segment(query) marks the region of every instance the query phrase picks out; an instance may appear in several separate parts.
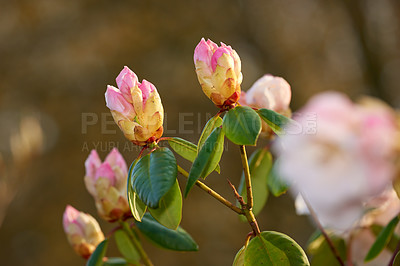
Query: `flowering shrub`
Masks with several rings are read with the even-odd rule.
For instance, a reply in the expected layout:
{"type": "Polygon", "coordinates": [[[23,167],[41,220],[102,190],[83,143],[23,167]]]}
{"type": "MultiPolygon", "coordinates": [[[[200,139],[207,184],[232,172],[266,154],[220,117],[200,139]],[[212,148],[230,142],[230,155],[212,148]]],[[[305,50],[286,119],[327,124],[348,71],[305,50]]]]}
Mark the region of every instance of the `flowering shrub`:
{"type": "Polygon", "coordinates": [[[246,92],[241,92],[241,61],[235,50],[223,43],[219,46],[210,40],[202,39],[195,49],[194,60],[197,76],[204,93],[217,107],[215,115],[206,123],[197,144],[177,137],[163,137],[163,108],[160,97],[154,85],[144,79],[140,84],[135,73],[125,66],[116,79],[117,87],[108,86],[104,97],[116,123],[128,140],[141,147],[141,151],[129,168],[116,148],[102,162],[94,149],[85,162],[86,174],[84,179],[88,192],[93,196],[100,217],[117,225],[105,238],[94,218],[67,205],[63,221],[67,238],[77,253],[88,260],[87,265],[152,265],[151,259],[141,245],[141,236],[145,236],[154,243],[167,249],[179,251],[195,251],[199,248],[195,241],[180,225],[182,217],[182,196],[186,198],[195,185],[243,218],[249,225],[252,233],[243,232],[243,245],[232,259],[234,265],[311,265],[303,249],[290,236],[274,231],[261,231],[255,216],[262,211],[269,193],[279,197],[290,187],[295,199],[298,214],[310,214],[319,230],[310,240],[307,248],[313,265],[354,265],[362,265],[366,260],[377,265],[394,263],[400,247],[396,229],[399,221],[400,202],[395,190],[399,188],[399,128],[397,115],[390,107],[375,99],[365,98],[355,104],[341,93],[327,92],[316,96],[291,119],[291,87],[283,78],[266,75],[261,78],[246,92]],[[221,172],[219,164],[223,153],[225,138],[239,146],[243,169],[240,184],[228,183],[235,198],[235,203],[226,199],[202,181],[212,172],[221,172]],[[112,237],[115,241],[122,257],[112,258],[106,256],[108,242],[112,237]],[[248,159],[245,146],[256,146],[260,136],[273,143],[258,148],[248,159]],[[175,154],[192,163],[189,172],[182,168],[175,154]],[[182,192],[177,180],[179,174],[186,178],[186,185],[182,192]],[[309,115],[315,119],[310,131],[309,115]],[[161,142],[168,143],[170,148],[164,146],[161,142]]]}

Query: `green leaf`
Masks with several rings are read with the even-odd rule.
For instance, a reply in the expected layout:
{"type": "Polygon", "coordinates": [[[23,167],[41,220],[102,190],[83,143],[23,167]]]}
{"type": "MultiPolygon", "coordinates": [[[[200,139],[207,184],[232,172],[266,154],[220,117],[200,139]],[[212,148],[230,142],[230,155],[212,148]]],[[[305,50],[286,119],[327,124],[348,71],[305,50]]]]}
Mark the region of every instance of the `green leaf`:
{"type": "Polygon", "coordinates": [[[138,263],[140,260],[140,255],[132,243],[128,235],[122,230],[117,230],[114,234],[115,240],[118,248],[121,254],[126,258],[129,263],[138,263]]]}
{"type": "Polygon", "coordinates": [[[246,250],[244,245],[237,253],[234,259],[233,266],[244,266],[244,262],[245,250],[246,250]]]}
{"type": "Polygon", "coordinates": [[[161,200],[159,208],[155,209],[149,208],[149,212],[151,213],[152,217],[156,219],[159,223],[170,229],[176,230],[180,223],[182,218],[182,197],[179,185],[176,179],[175,184],[161,200]]]}
{"type": "Polygon", "coordinates": [[[180,227],[177,228],[177,230],[168,229],[160,224],[148,213],[146,213],[141,222],[136,223],[137,228],[149,239],[154,243],[161,247],[172,250],[181,251],[198,251],[198,245],[186,231],[180,227]]]}
{"type": "MultiPolygon", "coordinates": [[[[392,252],[395,252],[396,249],[399,242],[400,242],[400,238],[397,234],[393,233],[386,247],[386,248],[392,252]]],[[[379,234],[384,228],[383,226],[375,224],[374,224],[370,226],[370,229],[375,236],[376,238],[379,234]]]]}
{"type": "Polygon", "coordinates": [[[299,245],[292,239],[286,235],[278,232],[270,231],[264,231],[260,235],[253,238],[249,243],[245,251],[244,264],[247,265],[274,265],[287,266],[294,265],[298,266],[303,265],[310,265],[305,253],[299,245]]]}
{"type": "Polygon", "coordinates": [[[106,239],[99,243],[95,250],[92,254],[88,260],[86,264],[88,266],[102,266],[103,264],[103,258],[105,255],[108,245],[108,239],[106,239]]]}
{"type": "MultiPolygon", "coordinates": [[[[310,243],[308,246],[308,251],[312,256],[311,265],[320,266],[340,266],[340,265],[337,259],[334,255],[329,245],[326,241],[324,236],[318,231],[313,234],[313,235],[309,241],[310,243]]],[[[346,246],[345,241],[341,238],[332,234],[328,233],[329,236],[332,242],[339,254],[339,255],[343,261],[346,261],[346,246]]]]}
{"type": "Polygon", "coordinates": [[[127,196],[131,212],[135,220],[140,221],[146,211],[147,207],[138,197],[136,193],[134,191],[133,186],[129,185],[131,184],[130,182],[132,174],[133,169],[136,164],[138,160],[135,160],[131,165],[129,169],[128,175],[127,186],[127,196]]]}
{"type": "MultiPolygon", "coordinates": [[[[257,215],[262,209],[267,201],[268,195],[268,185],[267,187],[268,179],[268,175],[271,169],[272,160],[272,156],[268,150],[264,149],[258,149],[253,153],[249,159],[250,176],[252,184],[253,198],[254,203],[253,210],[254,215],[257,215]]],[[[238,190],[239,194],[244,198],[247,198],[247,193],[244,174],[243,172],[238,190]]]]}
{"type": "Polygon", "coordinates": [[[229,111],[224,117],[223,122],[223,129],[227,138],[237,145],[255,145],[258,137],[261,131],[261,119],[253,109],[249,107],[245,106],[237,106],[229,111]]]}
{"type": "MultiPolygon", "coordinates": [[[[187,160],[191,161],[189,162],[194,162],[197,156],[198,152],[198,146],[188,141],[181,138],[175,137],[170,138],[168,141],[172,149],[181,156],[187,160]]],[[[220,168],[218,164],[215,170],[216,172],[220,173],[220,168]]]]}
{"type": "Polygon", "coordinates": [[[202,132],[198,142],[197,148],[197,152],[198,154],[201,149],[209,135],[211,134],[214,129],[221,126],[223,120],[218,116],[214,116],[207,122],[202,132]]]}
{"type": "Polygon", "coordinates": [[[134,167],[130,183],[142,202],[149,207],[154,208],[158,208],[161,199],[171,188],[175,183],[177,175],[177,167],[176,160],[172,152],[167,148],[160,148],[149,154],[148,154],[140,159],[134,167]]]}
{"type": "Polygon", "coordinates": [[[184,194],[185,198],[188,193],[193,186],[200,177],[204,178],[210,174],[214,170],[218,164],[221,158],[223,152],[224,144],[224,134],[221,128],[217,126],[213,131],[207,139],[202,147],[191,168],[184,194]]]}
{"type": "Polygon", "coordinates": [[[283,127],[284,129],[284,126],[292,122],[293,122],[293,120],[287,117],[272,110],[271,110],[263,108],[257,111],[257,112],[260,116],[277,135],[281,135],[285,133],[283,127]]]}
{"type": "Polygon", "coordinates": [[[388,224],[379,234],[376,239],[374,243],[368,252],[364,260],[366,262],[367,262],[373,259],[379,255],[380,253],[387,245],[394,232],[395,228],[399,222],[399,217],[397,216],[391,220],[388,224]]]}
{"type": "MultiPolygon", "coordinates": [[[[128,264],[128,263],[125,259],[117,257],[109,257],[106,262],[104,262],[103,266],[128,266],[132,264],[128,264]]],[[[135,264],[133,265],[137,265],[139,264],[135,264]]]]}
{"type": "Polygon", "coordinates": [[[192,162],[194,161],[197,155],[197,146],[194,144],[188,141],[181,138],[176,137],[172,137],[172,138],[168,140],[168,142],[172,149],[181,156],[187,160],[191,161],[192,162]]]}
{"type": "Polygon", "coordinates": [[[289,187],[285,181],[281,179],[281,177],[277,174],[276,163],[275,161],[274,167],[273,165],[272,169],[269,174],[268,181],[268,185],[269,189],[274,196],[277,197],[285,193],[288,189],[288,187],[289,187]]]}

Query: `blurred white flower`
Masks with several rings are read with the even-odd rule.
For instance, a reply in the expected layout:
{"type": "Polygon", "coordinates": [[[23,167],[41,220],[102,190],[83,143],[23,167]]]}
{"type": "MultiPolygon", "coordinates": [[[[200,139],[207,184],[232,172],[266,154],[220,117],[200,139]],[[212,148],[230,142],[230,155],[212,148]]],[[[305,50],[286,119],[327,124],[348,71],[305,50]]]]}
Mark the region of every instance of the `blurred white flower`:
{"type": "MultiPolygon", "coordinates": [[[[395,173],[395,165],[398,130],[394,113],[389,107],[376,100],[364,100],[362,104],[354,104],[343,94],[332,92],[327,92],[316,96],[299,112],[303,114],[312,113],[316,114],[317,124],[316,134],[288,134],[279,139],[274,147],[279,156],[278,169],[281,175],[288,183],[292,184],[295,194],[301,193],[313,208],[323,226],[341,232],[351,229],[364,213],[365,209],[365,203],[371,198],[381,193],[390,185],[395,173]]],[[[299,116],[296,121],[302,126],[306,123],[305,116],[299,116]]]]}

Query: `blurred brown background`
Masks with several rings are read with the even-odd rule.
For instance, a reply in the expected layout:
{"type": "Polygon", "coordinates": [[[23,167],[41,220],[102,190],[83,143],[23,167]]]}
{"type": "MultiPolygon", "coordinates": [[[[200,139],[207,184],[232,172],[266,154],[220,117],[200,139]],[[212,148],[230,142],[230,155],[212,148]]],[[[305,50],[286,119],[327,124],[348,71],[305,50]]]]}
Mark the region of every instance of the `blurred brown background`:
{"type": "MultiPolygon", "coordinates": [[[[353,97],[363,94],[375,95],[398,107],[400,103],[400,2],[396,0],[257,0],[187,1],[67,0],[0,0],[0,21],[0,173],[15,181],[9,188],[0,181],[0,205],[7,205],[7,189],[15,192],[0,229],[0,265],[83,265],[84,261],[74,254],[67,241],[62,228],[62,214],[67,203],[98,218],[91,196],[85,190],[83,181],[84,169],[83,164],[91,149],[97,147],[102,158],[117,144],[129,164],[137,154],[136,149],[126,148],[127,143],[121,133],[113,123],[105,106],[104,95],[107,84],[115,85],[115,78],[124,65],[128,65],[140,78],[149,80],[156,85],[161,96],[167,116],[166,127],[170,130],[178,129],[175,135],[194,141],[199,137],[199,125],[205,125],[207,113],[216,113],[216,109],[203,94],[197,81],[193,63],[193,50],[202,37],[229,44],[241,55],[244,78],[242,89],[247,90],[254,81],[266,73],[284,77],[292,85],[293,93],[292,107],[295,111],[312,95],[321,90],[341,90],[353,97]],[[32,157],[16,163],[9,141],[10,136],[17,134],[20,121],[26,115],[37,117],[43,129],[43,151],[41,156],[32,157]],[[91,124],[85,123],[97,117],[98,121],[91,124]]],[[[240,222],[234,213],[195,187],[185,202],[182,226],[188,230],[201,247],[198,253],[180,253],[162,250],[146,244],[146,248],[156,265],[230,265],[250,229],[248,225],[240,222]]],[[[307,217],[296,217],[290,194],[277,199],[270,196],[266,207],[258,219],[262,230],[278,230],[290,235],[303,246],[313,229],[307,217]]],[[[221,176],[214,174],[205,181],[228,198],[233,198],[226,182],[226,176],[238,184],[241,169],[239,150],[230,144],[223,156],[221,176]]],[[[111,229],[110,224],[100,221],[105,233],[111,229]]],[[[26,132],[31,127],[23,127],[26,132]]]]}

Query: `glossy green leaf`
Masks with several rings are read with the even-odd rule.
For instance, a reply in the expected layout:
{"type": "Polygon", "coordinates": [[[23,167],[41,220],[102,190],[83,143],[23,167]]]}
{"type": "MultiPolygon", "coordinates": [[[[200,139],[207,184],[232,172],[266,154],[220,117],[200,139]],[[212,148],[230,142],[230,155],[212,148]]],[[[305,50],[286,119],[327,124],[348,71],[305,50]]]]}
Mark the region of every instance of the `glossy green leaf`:
{"type": "Polygon", "coordinates": [[[148,213],[146,213],[141,222],[136,223],[137,228],[149,239],[154,243],[161,247],[172,250],[181,251],[198,251],[198,245],[186,231],[180,227],[177,228],[177,230],[168,229],[160,224],[148,213]]]}
{"type": "MultiPolygon", "coordinates": [[[[395,233],[393,233],[386,247],[389,251],[394,252],[395,252],[396,249],[398,244],[400,241],[400,237],[395,233]]],[[[375,224],[374,224],[370,226],[370,229],[375,236],[376,238],[384,228],[383,226],[375,224]]]]}
{"type": "Polygon", "coordinates": [[[224,135],[221,128],[217,126],[213,131],[207,139],[202,147],[191,168],[188,179],[184,194],[186,198],[188,193],[193,186],[200,177],[204,178],[210,174],[214,170],[218,164],[221,158],[223,152],[224,144],[224,135]]]}
{"type": "Polygon", "coordinates": [[[245,251],[244,264],[249,266],[254,265],[274,265],[287,266],[294,265],[298,266],[303,265],[310,265],[305,253],[299,245],[292,239],[286,235],[278,232],[266,231],[259,236],[254,237],[249,243],[245,251]]]}
{"type": "Polygon", "coordinates": [[[88,260],[86,264],[88,266],[102,266],[103,264],[103,258],[105,255],[108,245],[108,239],[106,239],[99,243],[95,250],[92,254],[88,260]]]}
{"type": "Polygon", "coordinates": [[[245,106],[237,106],[229,111],[224,117],[223,122],[223,129],[227,138],[237,145],[255,145],[258,137],[261,131],[261,119],[253,109],[249,107],[245,106]]]}
{"type": "Polygon", "coordinates": [[[198,147],[197,152],[198,153],[208,137],[212,132],[215,128],[220,127],[222,124],[222,118],[218,116],[214,116],[207,122],[203,130],[199,139],[197,147],[198,147]]]}
{"type": "Polygon", "coordinates": [[[364,260],[366,262],[367,262],[373,259],[378,256],[381,252],[387,245],[389,241],[393,234],[396,227],[399,222],[399,217],[397,216],[391,220],[388,224],[379,234],[376,239],[374,243],[368,252],[364,260]]]}
{"type": "MultiPolygon", "coordinates": [[[[256,216],[262,209],[267,201],[268,195],[268,185],[267,187],[268,180],[268,176],[271,169],[272,160],[272,156],[267,149],[258,149],[250,156],[249,161],[250,175],[252,184],[253,198],[254,205],[253,206],[253,212],[256,216]]],[[[238,190],[239,193],[245,200],[247,196],[247,193],[244,174],[243,172],[238,190]]],[[[239,216],[244,218],[243,216],[239,216]]]]}
{"type": "Polygon", "coordinates": [[[233,266],[244,266],[245,247],[243,246],[237,253],[234,259],[233,266]]]}
{"type": "MultiPolygon", "coordinates": [[[[187,160],[191,161],[189,162],[194,162],[197,156],[198,152],[198,146],[188,141],[181,138],[175,137],[172,138],[168,140],[168,141],[172,149],[181,156],[187,160]]],[[[220,173],[220,168],[218,164],[215,170],[216,172],[220,173]]]]}
{"type": "MultiPolygon", "coordinates": [[[[128,266],[132,265],[132,263],[128,263],[125,259],[117,257],[110,257],[106,259],[108,260],[104,262],[103,266],[128,266]]],[[[138,263],[134,263],[133,265],[139,265],[138,263]]]]}
{"type": "Polygon", "coordinates": [[[142,202],[149,207],[154,208],[158,208],[161,199],[171,188],[175,183],[177,175],[177,167],[176,160],[172,152],[167,148],[160,148],[150,153],[140,159],[133,169],[130,184],[139,197],[142,202]]]}
{"type": "Polygon", "coordinates": [[[277,197],[287,192],[289,186],[288,185],[285,181],[281,179],[282,178],[278,175],[277,170],[274,163],[274,165],[271,170],[268,177],[268,186],[271,193],[276,197],[277,197]]]}
{"type": "Polygon", "coordinates": [[[129,263],[138,263],[140,260],[140,255],[137,251],[129,237],[123,230],[117,230],[114,234],[115,240],[118,248],[121,254],[126,258],[129,263]]]}
{"type": "Polygon", "coordinates": [[[281,135],[284,134],[284,126],[292,122],[293,122],[293,120],[287,117],[272,110],[271,110],[263,108],[257,111],[257,112],[260,116],[277,135],[281,135]]]}
{"type": "MultiPolygon", "coordinates": [[[[340,265],[337,259],[326,241],[324,236],[318,231],[312,235],[312,239],[309,240],[310,244],[308,246],[308,251],[312,256],[311,261],[311,265],[320,266],[340,266],[340,265]]],[[[343,261],[346,261],[346,246],[345,241],[341,238],[332,234],[328,234],[332,242],[339,254],[339,255],[343,261]]]]}
{"type": "Polygon", "coordinates": [[[159,223],[170,229],[176,230],[180,223],[182,218],[182,197],[179,185],[177,179],[174,185],[160,201],[160,206],[156,209],[149,208],[149,212],[151,213],[152,217],[156,219],[159,223]]]}
{"type": "Polygon", "coordinates": [[[192,162],[194,161],[197,155],[197,146],[194,144],[188,141],[181,138],[176,137],[172,137],[172,138],[168,140],[168,142],[172,149],[178,154],[187,160],[191,161],[192,162]]]}
{"type": "Polygon", "coordinates": [[[133,169],[138,160],[135,160],[131,165],[129,169],[128,175],[127,186],[127,196],[131,212],[136,221],[141,221],[142,218],[145,212],[146,212],[147,206],[142,202],[134,191],[133,187],[130,182],[132,174],[133,169]]]}

